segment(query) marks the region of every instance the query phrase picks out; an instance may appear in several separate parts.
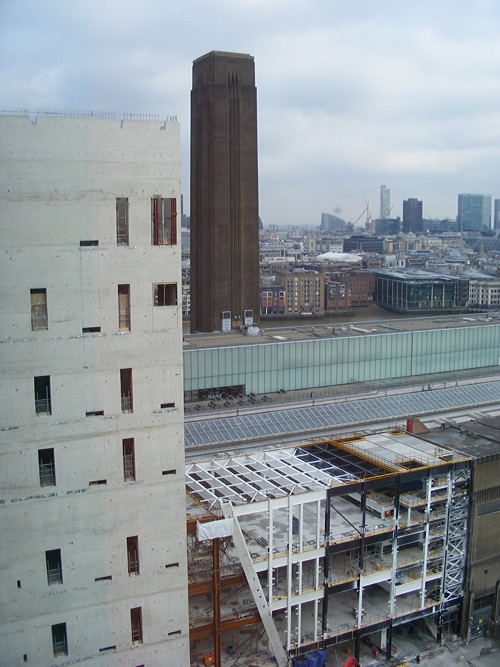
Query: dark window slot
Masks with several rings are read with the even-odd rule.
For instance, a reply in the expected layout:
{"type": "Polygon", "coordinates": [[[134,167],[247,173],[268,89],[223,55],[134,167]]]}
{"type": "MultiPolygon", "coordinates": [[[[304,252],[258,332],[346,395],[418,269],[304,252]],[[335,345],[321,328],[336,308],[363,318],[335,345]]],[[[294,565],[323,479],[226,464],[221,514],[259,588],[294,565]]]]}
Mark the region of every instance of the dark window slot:
{"type": "Polygon", "coordinates": [[[171,402],[173,403],[162,403],[160,407],[163,409],[168,408],[175,408],[175,403],[171,402]]]}
{"type": "Polygon", "coordinates": [[[166,476],[167,475],[175,475],[176,473],[176,469],[169,469],[171,470],[166,470],[162,471],[162,475],[166,476]]]}
{"type": "Polygon", "coordinates": [[[174,631],[168,632],[168,636],[179,635],[181,634],[181,630],[178,630],[174,631]]]}
{"type": "Polygon", "coordinates": [[[49,585],[64,583],[63,582],[61,552],[60,548],[59,549],[51,550],[45,552],[46,557],[47,579],[49,585]]]}
{"type": "Polygon", "coordinates": [[[68,655],[67,634],[66,623],[61,623],[59,624],[52,625],[52,638],[54,657],[68,655]]]}
{"type": "Polygon", "coordinates": [[[80,247],[92,247],[99,246],[99,241],[97,240],[81,240],[80,243],[80,247]]]}
{"type": "Polygon", "coordinates": [[[31,315],[31,326],[32,330],[48,330],[47,293],[46,288],[37,288],[35,289],[30,289],[31,315]]]}
{"type": "Polygon", "coordinates": [[[124,481],[135,481],[136,477],[135,468],[135,445],[134,438],[128,438],[122,440],[123,460],[123,465],[124,481]]]}
{"type": "Polygon", "coordinates": [[[112,580],[112,576],[110,575],[106,575],[108,576],[96,577],[95,580],[96,582],[108,580],[112,580]]]}
{"type": "Polygon", "coordinates": [[[151,203],[152,235],[152,244],[157,246],[160,245],[175,245],[177,242],[177,223],[176,198],[162,198],[157,196],[152,198],[151,203]]]}
{"type": "Polygon", "coordinates": [[[120,379],[121,401],[121,406],[122,412],[133,412],[133,405],[132,382],[132,369],[128,368],[129,369],[120,369],[120,379]]]}
{"type": "Polygon", "coordinates": [[[130,284],[123,284],[118,286],[118,303],[119,325],[119,331],[130,331],[131,329],[130,297],[130,284]]]}
{"type": "Polygon", "coordinates": [[[116,199],[116,223],[117,245],[129,245],[129,205],[128,198],[121,197],[116,199]]]}
{"type": "Polygon", "coordinates": [[[34,378],[35,409],[37,414],[44,414],[51,415],[51,399],[50,376],[39,376],[34,378]]]}
{"type": "Polygon", "coordinates": [[[113,646],[110,646],[102,648],[99,649],[99,652],[103,652],[112,650],[116,650],[116,645],[111,645],[113,646]]]}
{"type": "Polygon", "coordinates": [[[130,609],[131,619],[131,637],[133,643],[143,643],[142,613],[142,608],[140,607],[130,609]]]}
{"type": "Polygon", "coordinates": [[[153,300],[154,306],[177,306],[177,283],[158,283],[153,285],[153,300]]]}
{"type": "Polygon", "coordinates": [[[39,476],[41,487],[50,486],[56,486],[55,459],[54,448],[40,450],[38,452],[39,476]]]}
{"type": "Polygon", "coordinates": [[[166,568],[177,567],[179,566],[179,562],[175,562],[175,563],[166,564],[165,567],[166,568]]]}
{"type": "Polygon", "coordinates": [[[86,327],[82,328],[82,333],[97,333],[101,332],[101,328],[100,326],[98,327],[86,327]]]}
{"type": "Polygon", "coordinates": [[[127,537],[127,551],[128,571],[129,575],[133,574],[140,575],[139,561],[139,557],[138,536],[127,537]]]}
{"type": "Polygon", "coordinates": [[[105,485],[107,484],[107,480],[105,479],[101,479],[103,480],[97,480],[91,481],[89,482],[89,486],[96,485],[105,485]]]}
{"type": "Polygon", "coordinates": [[[102,410],[98,411],[92,411],[86,412],[86,416],[102,416],[104,415],[104,411],[102,410]]]}

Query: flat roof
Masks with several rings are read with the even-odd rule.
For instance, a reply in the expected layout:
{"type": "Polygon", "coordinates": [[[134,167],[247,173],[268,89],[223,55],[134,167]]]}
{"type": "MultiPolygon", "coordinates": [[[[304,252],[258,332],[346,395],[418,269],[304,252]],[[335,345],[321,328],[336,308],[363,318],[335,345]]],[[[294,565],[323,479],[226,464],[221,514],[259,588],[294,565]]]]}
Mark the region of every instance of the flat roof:
{"type": "Polygon", "coordinates": [[[500,417],[482,417],[461,423],[445,422],[445,427],[431,430],[428,435],[434,441],[445,446],[451,447],[455,450],[479,460],[500,457],[500,417]]]}
{"type": "Polygon", "coordinates": [[[326,322],[320,319],[313,321],[304,320],[304,325],[286,326],[286,319],[281,326],[271,322],[265,322],[260,325],[260,336],[249,336],[239,331],[189,334],[185,333],[183,337],[185,350],[218,347],[231,347],[239,345],[250,345],[274,342],[313,340],[327,338],[356,337],[376,334],[431,330],[439,330],[461,327],[482,326],[495,323],[500,323],[500,312],[496,311],[491,313],[455,315],[448,315],[425,317],[389,317],[385,319],[345,322],[326,322]]]}

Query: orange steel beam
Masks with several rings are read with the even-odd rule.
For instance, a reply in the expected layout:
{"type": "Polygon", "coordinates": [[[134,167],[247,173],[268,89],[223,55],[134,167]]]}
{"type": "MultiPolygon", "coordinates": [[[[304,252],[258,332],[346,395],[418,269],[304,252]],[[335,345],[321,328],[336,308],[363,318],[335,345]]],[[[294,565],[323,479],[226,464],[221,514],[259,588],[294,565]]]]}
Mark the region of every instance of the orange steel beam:
{"type": "MultiPolygon", "coordinates": [[[[192,582],[188,584],[188,592],[189,596],[213,592],[213,580],[205,580],[197,582],[192,582]]],[[[220,578],[220,588],[226,588],[247,582],[243,574],[242,574],[220,578]]]]}
{"type": "MultiPolygon", "coordinates": [[[[261,620],[259,614],[255,614],[251,616],[243,618],[239,618],[223,621],[220,624],[220,632],[221,634],[227,631],[237,629],[244,626],[259,623],[261,620]]],[[[207,623],[190,629],[190,641],[192,641],[207,638],[213,636],[213,623],[207,623]]]]}

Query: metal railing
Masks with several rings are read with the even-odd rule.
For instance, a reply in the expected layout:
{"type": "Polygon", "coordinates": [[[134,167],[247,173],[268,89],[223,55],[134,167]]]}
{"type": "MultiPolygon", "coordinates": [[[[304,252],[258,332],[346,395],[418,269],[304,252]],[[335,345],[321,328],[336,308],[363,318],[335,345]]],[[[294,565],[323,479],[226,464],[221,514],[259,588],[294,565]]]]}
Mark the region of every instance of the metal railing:
{"type": "Polygon", "coordinates": [[[133,408],[132,397],[129,393],[128,395],[122,395],[121,398],[121,408],[122,412],[133,412],[133,408]]]}
{"type": "Polygon", "coordinates": [[[62,569],[59,564],[56,568],[52,568],[47,570],[48,584],[51,585],[63,582],[62,573],[62,569]]]}
{"type": "Polygon", "coordinates": [[[67,639],[65,638],[57,641],[53,641],[53,648],[54,656],[68,655],[67,646],[67,639]]]}
{"type": "Polygon", "coordinates": [[[55,467],[53,462],[49,463],[39,463],[39,470],[40,484],[42,487],[49,486],[55,486],[56,482],[55,477],[55,467]]]}
{"type": "Polygon", "coordinates": [[[133,454],[123,454],[124,481],[131,481],[135,480],[135,458],[133,454]]]}
{"type": "Polygon", "coordinates": [[[37,414],[44,414],[51,415],[51,401],[49,397],[45,398],[35,398],[35,409],[37,414]]]}
{"type": "Polygon", "coordinates": [[[124,220],[118,220],[116,225],[117,241],[117,245],[122,245],[129,246],[129,230],[128,221],[124,220]]]}
{"type": "Polygon", "coordinates": [[[32,308],[31,315],[31,326],[32,330],[44,330],[48,329],[48,314],[46,309],[40,309],[40,307],[32,308]]]}
{"type": "Polygon", "coordinates": [[[122,330],[130,330],[130,311],[127,307],[127,309],[120,309],[119,316],[119,329],[122,330]]]}

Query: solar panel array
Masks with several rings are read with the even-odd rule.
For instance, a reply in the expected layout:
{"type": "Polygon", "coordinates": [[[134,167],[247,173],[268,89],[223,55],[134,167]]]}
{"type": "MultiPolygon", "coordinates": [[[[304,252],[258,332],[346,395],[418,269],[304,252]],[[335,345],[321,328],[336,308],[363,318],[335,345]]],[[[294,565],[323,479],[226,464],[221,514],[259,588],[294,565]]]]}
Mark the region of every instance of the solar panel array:
{"type": "Polygon", "coordinates": [[[386,396],[307,407],[276,410],[254,414],[223,417],[185,423],[185,443],[186,449],[232,442],[243,442],[278,436],[292,435],[296,433],[319,431],[332,427],[353,426],[365,423],[410,417],[500,402],[500,382],[495,381],[412,393],[386,396]]]}

